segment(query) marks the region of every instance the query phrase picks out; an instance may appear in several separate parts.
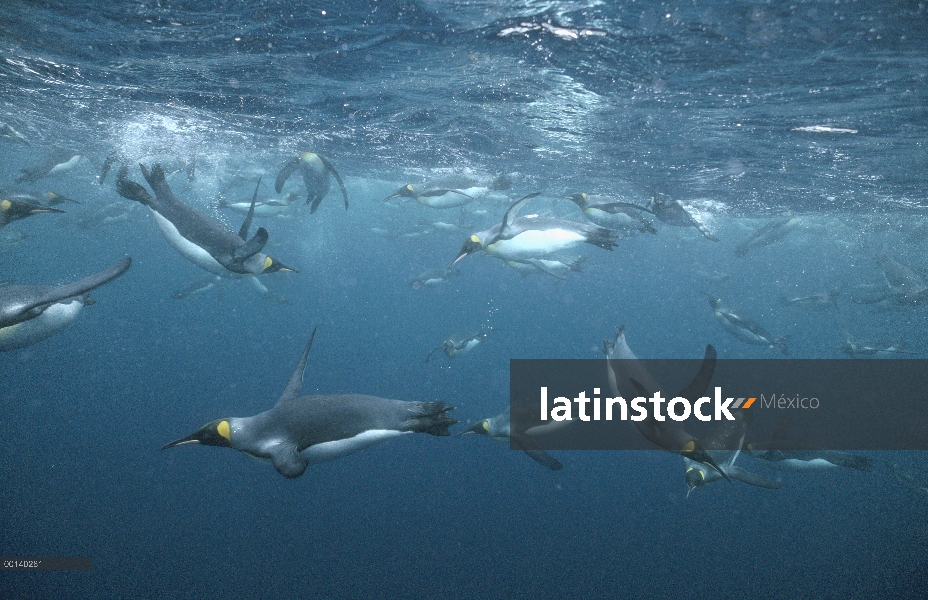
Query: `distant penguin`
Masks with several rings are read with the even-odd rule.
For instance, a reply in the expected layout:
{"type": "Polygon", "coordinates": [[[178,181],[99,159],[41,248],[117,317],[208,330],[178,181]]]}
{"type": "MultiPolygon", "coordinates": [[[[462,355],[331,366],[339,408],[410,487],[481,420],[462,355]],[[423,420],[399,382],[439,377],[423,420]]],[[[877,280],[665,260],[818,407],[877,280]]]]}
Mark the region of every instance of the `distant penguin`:
{"type": "Polygon", "coordinates": [[[441,350],[450,358],[454,358],[461,354],[468,352],[484,341],[488,335],[484,332],[480,332],[475,334],[463,335],[454,335],[445,340],[442,345],[435,348],[426,357],[425,362],[429,362],[432,356],[436,351],[441,350]]]}
{"type": "Polygon", "coordinates": [[[25,144],[28,146],[31,145],[22,134],[17,131],[11,126],[8,124],[4,123],[0,125],[0,137],[4,137],[12,139],[25,144]]]}
{"type": "Polygon", "coordinates": [[[533,215],[518,217],[519,210],[531,199],[540,194],[534,193],[526,196],[512,204],[505,214],[501,223],[487,230],[472,234],[464,244],[456,258],[452,261],[451,266],[468,255],[480,250],[504,260],[521,260],[545,257],[552,254],[569,249],[582,243],[588,243],[609,250],[615,246],[615,236],[610,230],[589,224],[533,215]]]}
{"type": "Polygon", "coordinates": [[[63,213],[65,211],[11,197],[0,199],[0,229],[13,221],[19,220],[36,214],[45,213],[63,213]]]}
{"type": "MultiPolygon", "coordinates": [[[[560,470],[564,467],[560,462],[542,450],[529,432],[516,432],[511,430],[510,408],[495,417],[480,420],[467,430],[457,435],[477,434],[487,436],[498,441],[508,442],[512,439],[529,457],[551,470],[560,470]]],[[[539,433],[542,428],[550,428],[552,424],[559,426],[568,426],[571,422],[553,422],[544,426],[532,428],[532,433],[539,433]]]]}
{"type": "MultiPolygon", "coordinates": [[[[117,192],[125,198],[139,202],[149,208],[165,238],[183,256],[198,266],[212,273],[223,276],[255,275],[280,271],[296,271],[261,252],[268,240],[268,232],[260,226],[255,235],[246,241],[253,215],[249,213],[237,235],[227,228],[223,223],[178,199],[170,189],[161,166],[155,163],[150,172],[144,165],[140,165],[143,175],[155,193],[154,198],[139,184],[128,179],[126,166],[122,167],[117,176],[117,192]]],[[[257,200],[257,187],[252,202],[257,200]]]]}
{"type": "Polygon", "coordinates": [[[461,272],[457,269],[446,268],[439,269],[431,269],[422,273],[410,282],[410,286],[414,289],[421,289],[427,287],[433,287],[447,281],[452,278],[458,276],[461,272]]]}
{"type": "Polygon", "coordinates": [[[783,238],[796,228],[800,223],[800,219],[795,217],[788,217],[768,222],[753,233],[744,241],[737,246],[736,251],[736,255],[740,257],[744,257],[750,249],[763,247],[771,244],[783,238]]]}
{"type": "Polygon", "coordinates": [[[718,238],[702,223],[691,215],[688,209],[678,200],[672,200],[668,197],[662,194],[657,194],[650,202],[647,208],[652,212],[658,220],[668,225],[680,227],[694,227],[705,237],[711,241],[718,242],[718,238]]]}
{"type": "Polygon", "coordinates": [[[38,162],[34,164],[20,169],[20,174],[15,181],[18,183],[33,183],[46,176],[63,174],[73,169],[83,159],[83,155],[74,151],[63,149],[55,149],[38,162]]]}
{"type": "Polygon", "coordinates": [[[76,319],[83,306],[91,302],[87,294],[92,290],[122,275],[131,266],[131,258],[125,258],[106,270],[71,284],[59,286],[10,285],[0,286],[0,352],[22,348],[39,342],[66,328],[76,319]]]}
{"type": "Polygon", "coordinates": [[[817,451],[807,451],[755,450],[750,454],[756,459],[765,461],[772,467],[795,471],[818,470],[827,470],[840,467],[863,471],[871,471],[874,464],[872,460],[864,456],[840,451],[829,450],[817,451]]]}
{"type": "Polygon", "coordinates": [[[586,257],[581,256],[560,258],[552,256],[547,258],[516,260],[511,260],[505,261],[507,265],[520,273],[523,277],[534,274],[545,274],[560,280],[566,280],[568,273],[572,271],[577,272],[583,272],[582,265],[586,257]]]}
{"type": "Polygon", "coordinates": [[[474,201],[474,197],[463,191],[455,189],[431,189],[417,194],[411,184],[407,184],[386,198],[385,201],[399,197],[404,197],[411,198],[424,205],[432,208],[443,209],[459,207],[466,205],[474,201]]]}
{"type": "Polygon", "coordinates": [[[298,168],[301,172],[307,193],[306,205],[311,203],[310,213],[314,213],[330,188],[329,173],[336,179],[342,194],[346,211],[348,207],[348,197],[343,181],[329,161],[322,156],[311,152],[300,152],[299,156],[286,163],[278,174],[275,183],[275,191],[280,194],[286,181],[298,168]]]}
{"type": "Polygon", "coordinates": [[[779,349],[784,355],[788,355],[788,349],[785,343],[789,336],[775,338],[757,322],[737,314],[731,309],[723,305],[720,299],[704,293],[712,308],[714,317],[723,327],[728,332],[734,337],[749,344],[763,346],[773,349],[779,349]]]}
{"type": "Polygon", "coordinates": [[[446,414],[454,408],[439,402],[409,402],[355,394],[338,394],[299,396],[303,381],[303,375],[315,333],[315,329],[282,395],[272,408],[252,417],[219,419],[208,423],[192,434],[164,445],[162,449],[191,444],[198,444],[233,448],[251,457],[270,460],[279,473],[289,478],[300,477],[308,465],[334,460],[359,451],[383,441],[409,433],[426,433],[437,436],[450,436],[448,428],[457,422],[446,414]]]}
{"type": "Polygon", "coordinates": [[[597,225],[616,231],[631,233],[657,233],[651,222],[642,217],[642,213],[652,213],[647,207],[626,202],[616,201],[610,198],[589,195],[585,193],[574,193],[565,197],[577,205],[589,221],[597,225]]]}

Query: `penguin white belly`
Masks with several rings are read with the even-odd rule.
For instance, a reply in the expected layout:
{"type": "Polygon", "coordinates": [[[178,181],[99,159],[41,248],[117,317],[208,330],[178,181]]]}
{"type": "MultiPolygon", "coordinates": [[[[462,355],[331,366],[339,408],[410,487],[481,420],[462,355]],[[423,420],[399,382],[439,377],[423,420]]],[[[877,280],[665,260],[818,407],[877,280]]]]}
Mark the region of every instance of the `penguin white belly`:
{"type": "Polygon", "coordinates": [[[813,471],[826,470],[836,468],[836,465],[824,459],[817,458],[812,460],[787,459],[770,462],[768,466],[775,468],[794,471],[813,471]]]}
{"type": "Polygon", "coordinates": [[[485,250],[490,254],[506,259],[526,259],[554,253],[571,248],[585,241],[586,237],[574,231],[557,228],[546,230],[529,230],[518,234],[510,239],[497,241],[487,246],[485,250]]]}
{"type": "Polygon", "coordinates": [[[49,171],[48,175],[58,175],[66,172],[71,170],[79,163],[82,158],[82,155],[76,155],[67,161],[56,165],[49,171]]]}
{"type": "Polygon", "coordinates": [[[360,451],[389,439],[411,433],[411,431],[383,430],[368,430],[352,437],[314,445],[303,450],[300,454],[310,465],[335,460],[360,451]]]}
{"type": "Polygon", "coordinates": [[[766,338],[755,333],[733,322],[726,317],[724,313],[716,311],[715,316],[724,329],[738,339],[752,345],[771,346],[772,342],[766,338]]]}
{"type": "Polygon", "coordinates": [[[154,217],[159,228],[166,239],[181,255],[203,269],[218,275],[227,277],[232,274],[204,249],[183,237],[172,223],[153,209],[149,208],[154,217]]]}
{"type": "Polygon", "coordinates": [[[431,208],[442,209],[454,208],[463,206],[473,202],[473,199],[463,195],[451,192],[440,196],[418,196],[417,201],[431,208]]]}
{"type": "Polygon", "coordinates": [[[590,221],[599,226],[611,229],[627,229],[640,227],[641,223],[627,214],[623,213],[611,213],[595,208],[588,208],[585,212],[590,221]]]}
{"type": "Polygon", "coordinates": [[[70,300],[52,305],[37,317],[21,323],[0,329],[0,351],[7,351],[23,348],[43,340],[66,328],[75,320],[83,307],[83,303],[75,298],[70,300]]]}

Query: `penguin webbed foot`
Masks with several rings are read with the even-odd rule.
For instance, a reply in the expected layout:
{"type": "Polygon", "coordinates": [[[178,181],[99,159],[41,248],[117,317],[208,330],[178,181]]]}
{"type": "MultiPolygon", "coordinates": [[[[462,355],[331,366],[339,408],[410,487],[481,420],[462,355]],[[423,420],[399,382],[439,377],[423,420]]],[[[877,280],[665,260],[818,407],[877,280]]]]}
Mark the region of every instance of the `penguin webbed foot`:
{"type": "Polygon", "coordinates": [[[125,198],[145,204],[149,203],[152,197],[142,185],[128,178],[128,167],[124,165],[120,169],[117,174],[116,181],[116,191],[125,198]]]}

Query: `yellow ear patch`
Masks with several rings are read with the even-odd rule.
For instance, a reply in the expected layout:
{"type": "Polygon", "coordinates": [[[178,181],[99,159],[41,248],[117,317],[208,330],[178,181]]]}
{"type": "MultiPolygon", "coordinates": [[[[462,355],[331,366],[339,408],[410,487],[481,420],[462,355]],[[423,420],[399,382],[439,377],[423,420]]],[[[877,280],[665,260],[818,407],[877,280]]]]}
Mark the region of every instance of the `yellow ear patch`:
{"type": "Polygon", "coordinates": [[[413,192],[413,188],[412,188],[411,184],[407,184],[404,188],[410,192],[413,192]]]}
{"type": "Polygon", "coordinates": [[[695,445],[695,440],[689,440],[681,449],[682,452],[691,452],[695,449],[696,443],[695,445]]]}
{"type": "Polygon", "coordinates": [[[230,434],[230,426],[228,420],[224,420],[217,424],[216,430],[219,435],[228,440],[231,441],[230,434]]]}
{"type": "Polygon", "coordinates": [[[8,200],[3,200],[1,201],[0,202],[0,210],[1,210],[5,212],[9,210],[12,205],[12,203],[8,200]]]}
{"type": "Polygon", "coordinates": [[[267,269],[273,264],[273,260],[272,258],[268,256],[265,261],[262,270],[263,271],[267,269]]]}
{"type": "Polygon", "coordinates": [[[486,431],[489,431],[489,426],[488,421],[484,420],[481,424],[482,428],[486,431]]]}
{"type": "Polygon", "coordinates": [[[480,239],[477,235],[472,235],[470,238],[471,241],[475,243],[481,244],[482,243],[480,239]]]}

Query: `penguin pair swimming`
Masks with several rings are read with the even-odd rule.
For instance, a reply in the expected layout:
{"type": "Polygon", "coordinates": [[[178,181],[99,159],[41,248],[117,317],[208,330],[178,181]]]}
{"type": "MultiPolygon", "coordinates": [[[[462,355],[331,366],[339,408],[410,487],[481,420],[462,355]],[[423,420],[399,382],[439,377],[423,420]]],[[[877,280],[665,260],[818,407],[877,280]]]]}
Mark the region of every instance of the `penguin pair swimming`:
{"type": "Polygon", "coordinates": [[[736,247],[736,255],[739,257],[744,257],[750,249],[764,247],[782,239],[797,227],[800,223],[800,219],[796,217],[788,217],[769,222],[762,226],[736,247]]]}
{"type": "Polygon", "coordinates": [[[433,189],[425,191],[421,193],[416,193],[412,185],[408,184],[399,189],[384,200],[385,201],[395,198],[402,197],[411,198],[424,205],[432,208],[445,209],[459,207],[466,205],[474,201],[473,196],[463,191],[455,189],[433,189]]]}
{"type": "Polygon", "coordinates": [[[530,200],[538,196],[537,192],[523,197],[510,206],[503,218],[502,222],[487,230],[472,234],[464,244],[458,255],[449,266],[453,265],[472,253],[482,250],[488,254],[506,260],[521,260],[539,258],[572,248],[582,243],[586,243],[610,250],[615,246],[616,239],[614,233],[608,229],[588,224],[535,215],[519,217],[518,212],[530,200]]]}
{"type": "Polygon", "coordinates": [[[642,217],[642,213],[654,214],[647,207],[625,202],[618,201],[602,196],[589,195],[585,193],[575,193],[565,197],[577,205],[589,221],[607,229],[629,233],[658,233],[649,220],[642,217]]]}
{"type": "Polygon", "coordinates": [[[694,227],[705,237],[711,241],[718,242],[719,240],[704,224],[694,217],[686,207],[678,200],[672,200],[668,197],[662,194],[656,194],[649,203],[647,207],[650,212],[659,220],[668,225],[679,227],[694,227]]]}
{"type": "MultiPolygon", "coordinates": [[[[260,226],[255,235],[246,240],[254,213],[249,213],[237,235],[216,219],[181,201],[174,195],[166,180],[164,171],[159,164],[155,164],[150,171],[143,165],[139,165],[143,175],[155,193],[154,198],[139,184],[128,179],[128,169],[123,165],[117,176],[117,192],[125,198],[139,202],[149,208],[160,230],[169,243],[183,256],[206,271],[226,277],[236,277],[281,271],[292,272],[297,271],[261,252],[268,240],[268,232],[260,226]]],[[[256,201],[258,188],[256,187],[252,203],[256,201]]]]}
{"type": "Polygon", "coordinates": [[[64,213],[65,211],[40,204],[35,203],[13,197],[0,199],[0,228],[1,228],[14,221],[22,219],[36,214],[47,213],[64,213]]]}
{"type": "MultiPolygon", "coordinates": [[[[470,428],[457,435],[477,434],[486,436],[498,441],[507,442],[513,440],[527,455],[540,464],[551,470],[560,470],[564,467],[560,462],[542,450],[532,436],[552,431],[555,427],[559,428],[570,425],[570,422],[552,422],[542,426],[535,427],[525,432],[516,431],[512,429],[510,408],[495,417],[480,420],[470,428]]],[[[528,422],[527,417],[519,422],[528,422]]],[[[527,404],[519,404],[529,408],[527,404]]]]}
{"type": "MultiPolygon", "coordinates": [[[[651,397],[661,389],[651,374],[627,344],[624,327],[617,329],[614,340],[604,340],[603,344],[610,390],[614,395],[626,398],[651,397]]],[[[729,481],[729,476],[716,462],[700,441],[684,430],[681,424],[673,421],[658,421],[650,413],[646,420],[633,423],[643,437],[658,447],[678,454],[709,467],[729,481]]],[[[706,348],[699,372],[687,387],[674,396],[693,400],[704,395],[714,374],[716,355],[714,347],[710,344],[706,348]]]]}
{"type": "Polygon", "coordinates": [[[22,348],[43,340],[64,329],[74,322],[83,306],[92,303],[87,294],[92,290],[122,275],[131,266],[131,258],[126,257],[108,269],[71,284],[59,286],[13,285],[0,286],[0,352],[22,348]]]}
{"type": "Polygon", "coordinates": [[[466,335],[454,335],[445,340],[442,345],[435,348],[427,355],[425,362],[429,362],[433,354],[441,349],[448,357],[453,358],[461,354],[468,352],[484,341],[488,335],[484,332],[479,333],[466,335]]]}
{"type": "Polygon", "coordinates": [[[723,305],[721,299],[704,293],[712,308],[714,317],[723,327],[728,332],[734,337],[749,344],[763,346],[773,349],[779,349],[784,355],[788,355],[788,349],[785,343],[788,337],[775,338],[757,322],[737,314],[731,309],[723,305]]]}
{"type": "Polygon", "coordinates": [[[53,175],[59,175],[68,172],[78,165],[84,157],[81,153],[65,149],[58,148],[49,153],[38,162],[32,165],[20,169],[20,174],[15,181],[18,183],[33,183],[46,176],[53,175]]]}
{"type": "Polygon", "coordinates": [[[334,460],[395,437],[411,433],[426,433],[437,436],[450,436],[448,428],[458,422],[446,415],[453,408],[440,402],[409,402],[355,394],[337,394],[300,396],[305,368],[315,334],[314,330],[282,395],[271,409],[250,417],[217,419],[205,425],[192,434],[164,445],[162,449],[191,444],[198,444],[233,448],[251,457],[270,460],[279,473],[289,478],[300,477],[308,465],[334,460]]]}
{"type": "Polygon", "coordinates": [[[277,176],[275,183],[275,191],[279,194],[288,178],[299,168],[302,175],[307,194],[306,204],[311,204],[310,212],[314,213],[331,187],[330,174],[336,179],[342,194],[346,211],[349,205],[347,193],[343,181],[329,161],[322,156],[311,152],[301,152],[298,156],[286,163],[277,176]]]}

